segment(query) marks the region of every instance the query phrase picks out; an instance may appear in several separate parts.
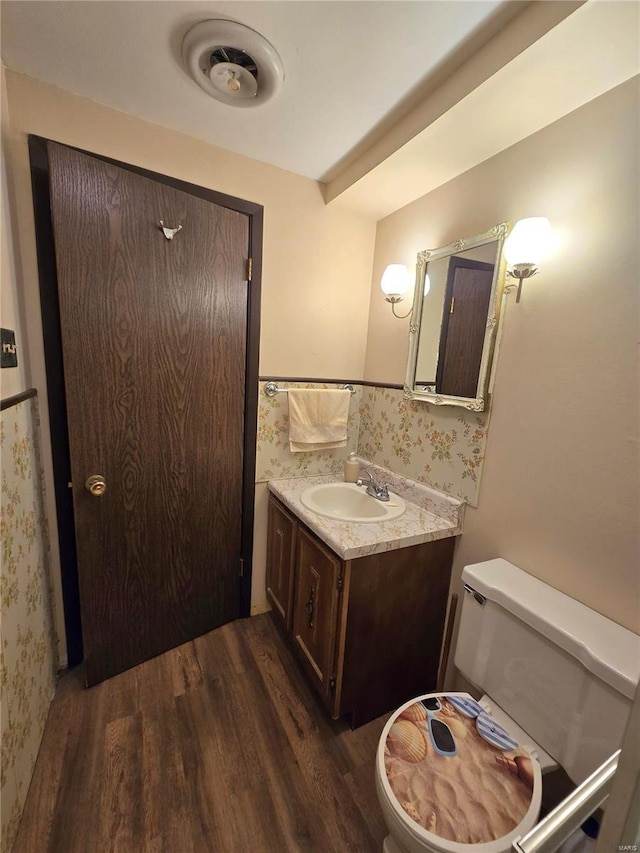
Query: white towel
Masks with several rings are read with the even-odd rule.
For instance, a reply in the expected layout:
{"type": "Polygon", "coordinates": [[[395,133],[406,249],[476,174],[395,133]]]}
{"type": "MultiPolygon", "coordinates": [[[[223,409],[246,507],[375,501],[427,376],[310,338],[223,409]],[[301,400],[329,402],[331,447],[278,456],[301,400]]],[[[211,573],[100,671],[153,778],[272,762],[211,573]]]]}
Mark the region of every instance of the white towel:
{"type": "Polygon", "coordinates": [[[347,426],[351,393],[348,389],[343,390],[331,389],[289,389],[288,394],[289,416],[289,436],[291,452],[322,450],[345,447],[347,442],[347,426]]]}

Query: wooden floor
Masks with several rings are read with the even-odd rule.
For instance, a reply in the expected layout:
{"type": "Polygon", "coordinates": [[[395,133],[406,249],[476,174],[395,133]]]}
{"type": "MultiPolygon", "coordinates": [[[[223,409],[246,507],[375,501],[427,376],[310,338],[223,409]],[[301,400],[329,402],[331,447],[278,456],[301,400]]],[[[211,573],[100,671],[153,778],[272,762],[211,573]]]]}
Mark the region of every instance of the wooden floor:
{"type": "Polygon", "coordinates": [[[380,853],[385,830],[375,791],[374,756],[384,717],[353,732],[344,724],[330,722],[267,615],[235,622],[87,690],[77,671],[59,681],[13,853],[192,853],[249,853],[295,851],[380,853]]]}

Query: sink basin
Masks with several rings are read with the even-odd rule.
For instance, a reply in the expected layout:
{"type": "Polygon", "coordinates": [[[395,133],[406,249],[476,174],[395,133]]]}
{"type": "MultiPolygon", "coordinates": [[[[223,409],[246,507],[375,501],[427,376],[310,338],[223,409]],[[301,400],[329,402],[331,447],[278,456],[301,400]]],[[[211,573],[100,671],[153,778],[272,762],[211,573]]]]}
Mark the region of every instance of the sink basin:
{"type": "Polygon", "coordinates": [[[300,499],[305,507],[323,516],[346,522],[371,523],[378,523],[398,518],[405,510],[405,502],[395,494],[390,493],[390,502],[383,502],[366,494],[365,488],[351,483],[338,482],[317,485],[309,487],[301,494],[300,499]]]}

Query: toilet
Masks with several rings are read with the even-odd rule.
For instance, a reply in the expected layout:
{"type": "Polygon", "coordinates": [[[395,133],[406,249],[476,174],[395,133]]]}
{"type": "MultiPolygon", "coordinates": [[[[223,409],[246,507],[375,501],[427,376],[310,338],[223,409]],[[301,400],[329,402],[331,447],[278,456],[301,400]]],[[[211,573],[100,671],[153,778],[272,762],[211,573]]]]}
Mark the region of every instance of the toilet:
{"type": "Polygon", "coordinates": [[[508,853],[514,841],[526,834],[538,821],[544,774],[561,765],[574,783],[579,784],[619,747],[640,675],[640,637],[500,558],[465,567],[462,574],[465,591],[454,660],[457,670],[483,695],[477,700],[467,692],[428,693],[406,702],[391,715],[381,735],[376,756],[376,789],[389,834],[383,844],[384,853],[472,853],[508,853]]]}

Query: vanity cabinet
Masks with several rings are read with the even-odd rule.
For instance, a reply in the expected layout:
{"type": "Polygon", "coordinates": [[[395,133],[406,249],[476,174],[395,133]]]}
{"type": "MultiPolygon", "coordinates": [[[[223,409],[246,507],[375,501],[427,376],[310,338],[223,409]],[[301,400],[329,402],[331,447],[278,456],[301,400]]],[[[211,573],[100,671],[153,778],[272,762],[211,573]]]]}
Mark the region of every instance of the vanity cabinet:
{"type": "Polygon", "coordinates": [[[331,705],[331,692],[333,688],[337,620],[343,574],[343,565],[340,559],[303,527],[299,524],[295,568],[295,584],[292,633],[293,640],[301,657],[303,665],[327,702],[331,705]]]}
{"type": "Polygon", "coordinates": [[[279,615],[284,627],[289,631],[292,621],[294,566],[297,526],[295,518],[277,501],[271,499],[268,512],[267,557],[267,585],[266,589],[269,600],[279,615]]]}
{"type": "Polygon", "coordinates": [[[275,622],[294,649],[301,666],[334,719],[347,716],[354,728],[389,711],[418,694],[436,689],[455,538],[451,537],[344,561],[270,494],[267,559],[267,592],[275,622]]]}

